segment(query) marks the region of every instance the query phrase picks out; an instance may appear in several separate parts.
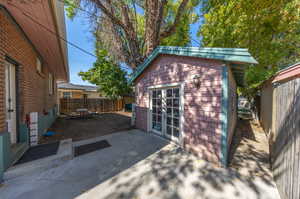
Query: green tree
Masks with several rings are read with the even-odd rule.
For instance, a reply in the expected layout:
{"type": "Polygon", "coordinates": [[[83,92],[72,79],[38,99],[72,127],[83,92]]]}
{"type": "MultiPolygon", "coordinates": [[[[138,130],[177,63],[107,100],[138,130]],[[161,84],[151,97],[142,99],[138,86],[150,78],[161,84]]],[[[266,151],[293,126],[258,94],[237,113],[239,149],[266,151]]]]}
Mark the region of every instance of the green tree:
{"type": "Polygon", "coordinates": [[[157,45],[173,45],[184,46],[190,44],[190,24],[196,22],[198,17],[195,11],[196,6],[199,4],[200,0],[65,0],[67,13],[69,17],[73,17],[80,11],[87,13],[94,28],[96,42],[102,44],[101,48],[105,49],[115,62],[123,62],[134,69],[148,56],[157,45]]]}
{"type": "Polygon", "coordinates": [[[118,65],[114,63],[108,55],[106,50],[98,49],[96,52],[98,58],[97,59],[92,68],[85,72],[80,72],[79,75],[84,80],[96,85],[100,88],[100,92],[105,96],[114,99],[121,97],[132,92],[131,86],[129,85],[126,77],[127,75],[126,71],[122,70],[118,65]]]}
{"type": "Polygon", "coordinates": [[[255,94],[257,88],[263,81],[271,76],[282,66],[296,62],[300,57],[300,5],[299,0],[217,0],[213,1],[205,1],[203,8],[205,22],[199,30],[198,34],[203,38],[202,41],[203,46],[214,47],[248,48],[250,53],[258,60],[259,65],[254,67],[249,67],[246,71],[245,79],[247,84],[247,88],[243,89],[244,93],[251,96],[255,94]]]}

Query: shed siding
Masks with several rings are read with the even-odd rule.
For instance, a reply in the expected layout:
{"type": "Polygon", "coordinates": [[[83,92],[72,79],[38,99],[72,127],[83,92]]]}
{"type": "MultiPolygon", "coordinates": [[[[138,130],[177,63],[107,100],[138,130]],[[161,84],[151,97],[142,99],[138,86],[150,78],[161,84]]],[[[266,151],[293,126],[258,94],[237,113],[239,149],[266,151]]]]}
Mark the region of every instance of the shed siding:
{"type": "Polygon", "coordinates": [[[220,163],[221,121],[220,122],[221,102],[221,97],[222,89],[221,85],[222,77],[222,63],[218,61],[197,58],[169,55],[161,55],[155,60],[153,62],[136,81],[136,127],[147,131],[147,114],[149,106],[149,98],[148,87],[150,86],[177,83],[184,83],[184,123],[183,130],[185,135],[184,142],[184,147],[188,150],[197,154],[203,158],[213,162],[220,163]],[[193,84],[193,77],[197,73],[199,76],[200,85],[197,89],[197,86],[193,84]]]}
{"type": "Polygon", "coordinates": [[[229,87],[228,91],[229,93],[228,98],[229,96],[228,105],[228,128],[227,145],[228,149],[227,150],[228,152],[232,139],[232,137],[234,134],[235,129],[237,121],[237,93],[236,91],[237,87],[236,82],[233,75],[231,68],[229,67],[228,73],[229,87]]]}

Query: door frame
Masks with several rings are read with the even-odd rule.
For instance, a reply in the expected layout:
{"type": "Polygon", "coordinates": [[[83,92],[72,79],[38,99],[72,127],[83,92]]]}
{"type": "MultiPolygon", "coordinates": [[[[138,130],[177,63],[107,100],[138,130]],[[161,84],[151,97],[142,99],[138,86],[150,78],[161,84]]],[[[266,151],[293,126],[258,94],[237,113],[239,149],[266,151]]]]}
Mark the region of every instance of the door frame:
{"type": "MultiPolygon", "coordinates": [[[[167,139],[173,141],[178,144],[182,146],[184,145],[184,137],[185,139],[184,126],[185,121],[184,118],[184,82],[176,82],[178,83],[165,84],[161,84],[147,87],[147,93],[149,94],[148,107],[149,107],[147,113],[147,131],[151,133],[152,131],[153,133],[152,126],[152,92],[150,92],[154,89],[166,89],[176,87],[178,87],[180,91],[180,115],[179,120],[180,118],[180,124],[179,128],[180,130],[180,134],[178,140],[170,139],[164,134],[165,130],[165,125],[162,125],[162,133],[155,133],[153,134],[162,136],[167,139]]],[[[161,95],[164,97],[164,94],[161,95]]]]}
{"type": "MultiPolygon", "coordinates": [[[[20,114],[19,108],[20,110],[19,90],[20,86],[19,88],[20,71],[19,66],[20,68],[20,64],[16,61],[7,55],[6,54],[4,61],[4,65],[9,64],[11,64],[15,66],[15,92],[16,110],[16,143],[19,143],[20,141],[20,137],[19,133],[20,127],[19,129],[20,119],[20,114]]],[[[6,105],[6,100],[5,102],[5,107],[6,105]]],[[[6,82],[5,83],[6,85],[6,82]]]]}

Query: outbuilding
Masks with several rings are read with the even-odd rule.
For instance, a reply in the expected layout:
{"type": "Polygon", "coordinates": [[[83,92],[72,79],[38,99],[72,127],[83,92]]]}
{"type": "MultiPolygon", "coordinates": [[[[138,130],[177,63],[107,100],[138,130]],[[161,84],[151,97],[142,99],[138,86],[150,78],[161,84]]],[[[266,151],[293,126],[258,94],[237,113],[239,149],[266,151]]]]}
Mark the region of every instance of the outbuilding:
{"type": "Polygon", "coordinates": [[[215,163],[221,166],[226,166],[229,148],[234,131],[237,119],[237,96],[236,89],[238,84],[242,85],[244,64],[257,64],[257,62],[250,54],[247,49],[225,48],[174,47],[166,46],[159,46],[148,57],[143,64],[139,66],[133,74],[130,81],[134,83],[136,92],[135,119],[135,127],[147,132],[164,137],[175,142],[180,145],[186,150],[197,154],[199,157],[215,163]]]}

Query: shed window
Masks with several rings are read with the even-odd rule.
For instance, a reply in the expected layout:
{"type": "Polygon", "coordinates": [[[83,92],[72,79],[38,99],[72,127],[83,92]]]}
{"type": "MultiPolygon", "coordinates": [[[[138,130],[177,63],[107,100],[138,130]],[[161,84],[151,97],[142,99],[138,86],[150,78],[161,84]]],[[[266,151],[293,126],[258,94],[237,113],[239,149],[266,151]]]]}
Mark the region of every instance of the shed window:
{"type": "Polygon", "coordinates": [[[72,93],[70,92],[63,92],[63,98],[71,98],[72,97],[72,93]]]}
{"type": "Polygon", "coordinates": [[[52,95],[54,90],[54,88],[53,84],[54,84],[53,76],[50,72],[49,75],[49,95],[52,95]]]}

